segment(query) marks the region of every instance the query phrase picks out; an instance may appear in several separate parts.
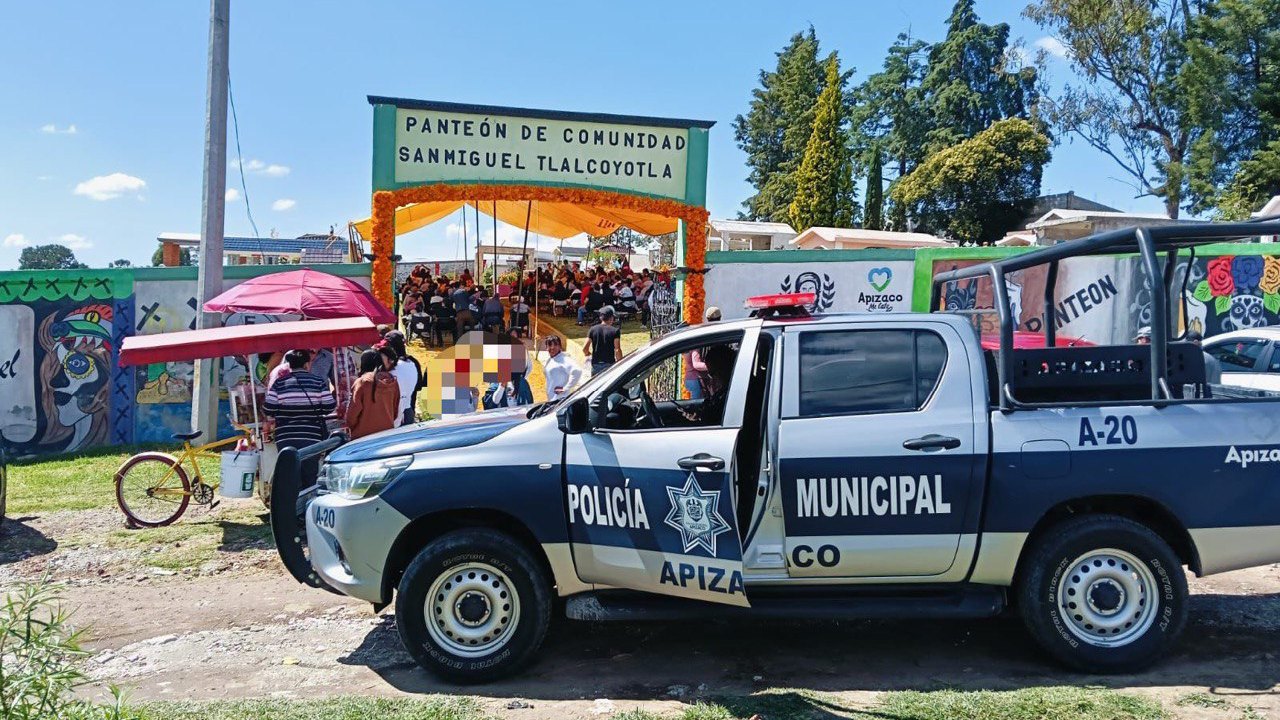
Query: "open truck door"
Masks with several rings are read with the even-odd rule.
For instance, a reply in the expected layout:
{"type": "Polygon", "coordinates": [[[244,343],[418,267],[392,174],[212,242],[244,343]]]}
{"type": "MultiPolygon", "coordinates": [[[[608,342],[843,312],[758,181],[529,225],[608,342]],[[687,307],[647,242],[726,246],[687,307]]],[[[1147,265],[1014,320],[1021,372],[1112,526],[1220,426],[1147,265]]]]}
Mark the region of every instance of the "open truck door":
{"type": "Polygon", "coordinates": [[[622,370],[590,398],[580,398],[563,410],[562,427],[566,429],[564,494],[574,561],[579,579],[600,585],[745,607],[749,605],[743,578],[742,545],[738,522],[735,460],[751,363],[756,351],[758,328],[726,333],[699,333],[622,370]],[[687,392],[684,380],[703,376],[697,392],[687,392]],[[574,413],[588,417],[574,421],[574,413]]]}

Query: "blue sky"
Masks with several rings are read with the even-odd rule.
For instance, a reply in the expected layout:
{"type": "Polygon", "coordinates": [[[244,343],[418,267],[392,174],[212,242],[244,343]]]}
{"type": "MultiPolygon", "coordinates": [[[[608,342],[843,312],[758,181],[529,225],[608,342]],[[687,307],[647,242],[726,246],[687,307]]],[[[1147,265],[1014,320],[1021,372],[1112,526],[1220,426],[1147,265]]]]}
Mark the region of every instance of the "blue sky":
{"type": "MultiPolygon", "coordinates": [[[[711,132],[708,202],[713,217],[732,217],[749,194],[743,156],[733,142],[731,120],[745,109],[759,72],[793,33],[813,23],[825,50],[837,50],[857,82],[878,69],[896,33],[906,31],[931,42],[942,37],[951,0],[901,0],[807,3],[577,2],[233,2],[231,13],[231,70],[251,209],[263,234],[274,228],[285,238],[368,216],[372,114],[366,94],[516,106],[710,119],[718,122],[711,132]]],[[[199,231],[208,7],[206,1],[116,3],[7,3],[0,11],[0,245],[0,268],[14,268],[22,245],[63,242],[93,266],[121,257],[147,263],[161,231],[199,231]]],[[[1136,200],[1107,159],[1078,142],[1059,144],[1044,177],[1043,192],[1074,191],[1125,210],[1158,212],[1161,205],[1150,198],[1136,200]]],[[[450,258],[459,253],[456,235],[445,222],[400,239],[399,251],[407,258],[450,258]]],[[[1025,0],[979,0],[983,21],[1008,21],[1030,50],[1046,42],[1043,31],[1019,17],[1025,0]]],[[[228,175],[227,235],[251,235],[237,171],[228,175]]],[[[1058,84],[1071,74],[1064,62],[1049,57],[1051,80],[1058,84]]]]}

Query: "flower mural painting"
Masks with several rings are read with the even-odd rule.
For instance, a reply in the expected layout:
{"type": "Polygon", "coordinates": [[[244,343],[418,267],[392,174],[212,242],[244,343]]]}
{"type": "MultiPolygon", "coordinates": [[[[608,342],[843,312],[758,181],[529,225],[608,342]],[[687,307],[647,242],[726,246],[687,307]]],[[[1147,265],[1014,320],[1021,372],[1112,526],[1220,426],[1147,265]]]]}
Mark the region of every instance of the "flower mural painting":
{"type": "Polygon", "coordinates": [[[1280,260],[1270,256],[1221,256],[1207,262],[1207,277],[1195,286],[1194,298],[1211,307],[1222,332],[1271,325],[1280,313],[1280,260]]]}
{"type": "Polygon", "coordinates": [[[39,372],[43,378],[41,402],[44,412],[45,426],[40,445],[59,444],[64,452],[102,443],[106,440],[108,428],[109,382],[112,364],[112,306],[103,304],[92,304],[78,307],[64,314],[51,314],[40,325],[38,337],[45,354],[39,372]]]}

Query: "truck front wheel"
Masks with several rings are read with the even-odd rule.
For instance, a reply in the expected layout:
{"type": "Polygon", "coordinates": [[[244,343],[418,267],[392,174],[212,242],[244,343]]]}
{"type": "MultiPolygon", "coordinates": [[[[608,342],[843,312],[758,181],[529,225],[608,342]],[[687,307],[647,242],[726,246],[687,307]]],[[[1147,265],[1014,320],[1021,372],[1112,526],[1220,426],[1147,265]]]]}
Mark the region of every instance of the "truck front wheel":
{"type": "Polygon", "coordinates": [[[1114,673],[1135,671],[1147,667],[1161,657],[1181,633],[1187,619],[1188,589],[1181,563],[1169,545],[1147,527],[1121,516],[1098,515],[1075,518],[1061,523],[1042,535],[1029,553],[1017,592],[1022,617],[1031,634],[1051,655],[1072,668],[1090,673],[1114,673]]]}
{"type": "Polygon", "coordinates": [[[447,680],[464,683],[489,681],[511,673],[528,661],[540,645],[549,626],[551,602],[549,584],[541,565],[524,546],[501,532],[485,529],[453,531],[429,543],[410,563],[399,584],[395,613],[397,627],[404,645],[422,667],[447,680]]]}

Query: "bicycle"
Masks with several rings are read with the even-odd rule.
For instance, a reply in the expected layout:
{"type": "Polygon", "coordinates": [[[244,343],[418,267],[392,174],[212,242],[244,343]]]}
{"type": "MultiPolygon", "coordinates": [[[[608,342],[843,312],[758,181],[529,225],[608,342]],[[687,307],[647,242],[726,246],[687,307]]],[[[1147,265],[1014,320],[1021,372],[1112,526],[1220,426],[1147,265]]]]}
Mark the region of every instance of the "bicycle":
{"type": "Polygon", "coordinates": [[[163,528],[176,521],[185,511],[193,500],[198,504],[213,506],[215,493],[221,480],[206,483],[201,473],[198,461],[203,458],[221,458],[217,449],[232,445],[246,439],[254,445],[250,428],[235,426],[240,435],[194,447],[191,442],[203,432],[175,433],[173,438],[184,443],[180,456],[159,452],[143,452],[135,454],[122,465],[115,475],[115,485],[117,502],[131,527],[163,528]],[[184,465],[190,464],[193,471],[194,484],[184,465]]]}

